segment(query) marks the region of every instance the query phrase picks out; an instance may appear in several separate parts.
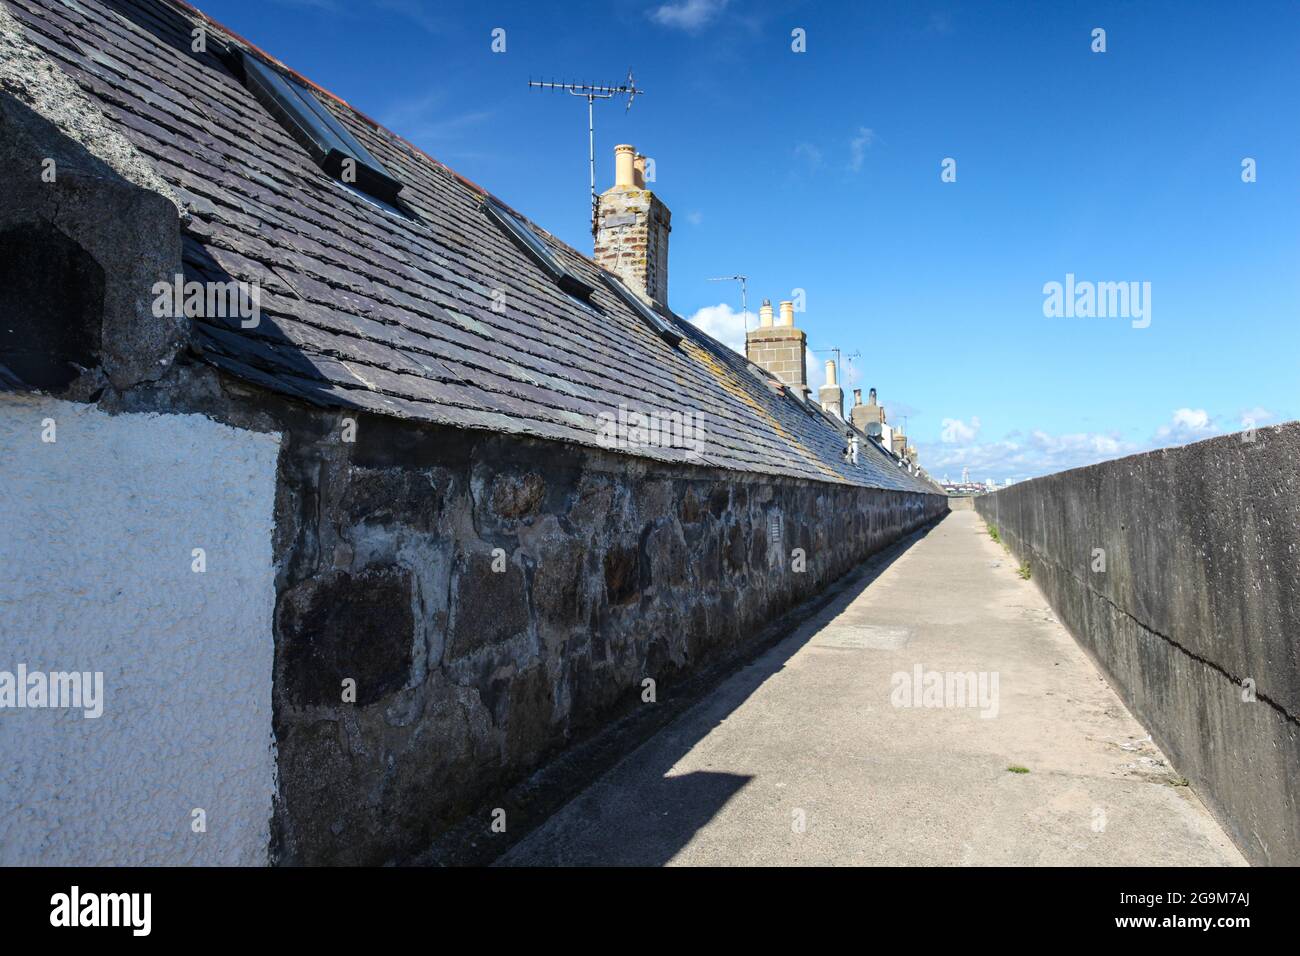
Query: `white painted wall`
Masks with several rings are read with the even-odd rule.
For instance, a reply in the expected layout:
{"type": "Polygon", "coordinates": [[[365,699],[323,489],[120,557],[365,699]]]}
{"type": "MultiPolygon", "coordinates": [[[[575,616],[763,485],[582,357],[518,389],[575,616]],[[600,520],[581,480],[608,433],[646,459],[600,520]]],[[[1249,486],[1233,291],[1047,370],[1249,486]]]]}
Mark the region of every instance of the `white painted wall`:
{"type": "Polygon", "coordinates": [[[105,711],[97,720],[69,711],[0,708],[0,864],[260,864],[266,862],[275,778],[271,711],[274,591],[271,536],[279,437],[238,430],[197,415],[107,415],[96,408],[39,397],[0,395],[0,669],[103,671],[105,711]],[[192,833],[192,809],[205,809],[207,833],[192,833]],[[192,572],[193,548],[205,548],[207,571],[192,572]],[[55,443],[40,440],[45,418],[57,423],[55,443]]]}

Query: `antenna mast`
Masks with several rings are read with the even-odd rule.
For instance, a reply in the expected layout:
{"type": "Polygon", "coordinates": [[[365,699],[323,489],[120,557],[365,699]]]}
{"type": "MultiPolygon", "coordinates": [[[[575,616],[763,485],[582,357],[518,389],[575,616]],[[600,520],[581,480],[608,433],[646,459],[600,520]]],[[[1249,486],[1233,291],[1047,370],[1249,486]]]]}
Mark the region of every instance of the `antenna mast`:
{"type": "MultiPolygon", "coordinates": [[[[840,347],[829,347],[820,349],[810,349],[809,351],[815,354],[831,352],[835,354],[835,361],[836,367],[840,375],[847,381],[848,376],[847,370],[843,365],[843,358],[847,358],[851,359],[861,356],[860,350],[845,354],[840,347]]],[[[841,418],[843,409],[841,405],[841,418]]]]}
{"type": "MultiPolygon", "coordinates": [[[[830,352],[835,354],[837,369],[843,374],[847,374],[842,362],[842,350],[838,347],[828,347],[819,349],[812,349],[808,350],[816,354],[830,352]]],[[[856,350],[854,352],[843,354],[843,358],[851,359],[861,357],[861,352],[856,350]]]]}
{"type": "Polygon", "coordinates": [[[708,278],[708,281],[739,281],[741,286],[742,302],[742,313],[744,318],[745,330],[749,332],[749,314],[747,308],[747,276],[738,274],[736,275],[708,278]]]}
{"type": "Polygon", "coordinates": [[[593,107],[595,99],[609,99],[625,93],[628,97],[625,111],[629,111],[636,95],[643,95],[645,91],[636,87],[631,67],[629,69],[626,81],[619,86],[585,84],[549,81],[528,80],[528,87],[533,88],[563,91],[575,96],[586,97],[588,105],[589,160],[591,223],[593,236],[597,228],[598,201],[595,186],[594,155],[594,112],[593,107]]]}

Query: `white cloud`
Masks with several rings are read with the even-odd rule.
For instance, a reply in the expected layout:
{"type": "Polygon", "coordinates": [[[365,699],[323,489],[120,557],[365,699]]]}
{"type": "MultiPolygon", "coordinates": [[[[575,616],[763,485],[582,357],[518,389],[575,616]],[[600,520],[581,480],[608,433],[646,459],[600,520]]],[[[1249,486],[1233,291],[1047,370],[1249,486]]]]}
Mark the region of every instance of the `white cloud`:
{"type": "MultiPolygon", "coordinates": [[[[953,428],[955,442],[925,443],[920,445],[921,459],[927,471],[936,476],[947,474],[954,479],[958,479],[964,466],[974,480],[991,478],[1000,483],[1006,478],[1023,479],[1091,464],[1145,450],[1138,444],[1124,440],[1116,433],[1092,433],[1084,432],[1056,434],[1037,429],[1026,436],[1015,431],[999,441],[981,442],[960,439],[961,428],[953,428]]],[[[961,420],[945,419],[945,434],[949,422],[968,428],[961,420]]],[[[972,417],[972,425],[978,421],[972,417]]]]}
{"type": "Polygon", "coordinates": [[[699,309],[688,319],[691,323],[723,344],[743,355],[745,351],[745,317],[743,313],[733,310],[729,304],[724,303],[699,309]]]}
{"type": "Polygon", "coordinates": [[[805,346],[805,366],[807,373],[807,384],[815,398],[819,390],[826,382],[824,363],[829,356],[818,356],[805,346]]]}
{"type": "MultiPolygon", "coordinates": [[[[1015,430],[997,441],[978,442],[979,418],[972,417],[968,424],[961,419],[943,418],[939,442],[919,443],[925,468],[933,475],[959,478],[963,467],[968,468],[973,479],[980,480],[991,478],[1000,483],[1008,477],[1018,480],[1044,475],[1169,446],[1184,444],[1247,428],[1250,420],[1258,427],[1275,417],[1268,409],[1258,407],[1241,410],[1238,421],[1227,416],[1217,416],[1201,408],[1182,407],[1172,411],[1170,419],[1147,440],[1127,440],[1118,432],[1076,432],[1055,434],[1039,429],[1024,433],[1015,430]]],[[[890,421],[899,420],[891,408],[890,421]]]]}
{"type": "Polygon", "coordinates": [[[944,418],[942,422],[941,441],[947,444],[967,444],[975,440],[980,428],[980,419],[976,416],[972,416],[969,426],[960,419],[944,418]]]}
{"type": "Polygon", "coordinates": [[[850,152],[849,169],[855,173],[860,171],[864,163],[866,150],[874,143],[876,137],[872,129],[865,127],[860,127],[857,134],[850,142],[850,152]]]}
{"type": "Polygon", "coordinates": [[[666,3],[651,11],[650,18],[662,26],[681,29],[692,33],[699,30],[717,17],[728,4],[728,0],[680,0],[675,3],[666,3]]]}
{"type": "Polygon", "coordinates": [[[1197,432],[1206,431],[1211,428],[1209,415],[1202,409],[1193,410],[1188,408],[1180,408],[1174,412],[1174,422],[1175,426],[1197,432]]]}
{"type": "Polygon", "coordinates": [[[1222,430],[1204,409],[1193,409],[1184,407],[1175,410],[1169,423],[1159,426],[1156,431],[1155,440],[1162,443],[1172,442],[1180,444],[1199,440],[1220,433],[1222,430]]]}
{"type": "Polygon", "coordinates": [[[1260,426],[1270,422],[1274,419],[1274,413],[1260,406],[1242,410],[1239,415],[1240,428],[1243,430],[1252,426],[1260,426]]]}

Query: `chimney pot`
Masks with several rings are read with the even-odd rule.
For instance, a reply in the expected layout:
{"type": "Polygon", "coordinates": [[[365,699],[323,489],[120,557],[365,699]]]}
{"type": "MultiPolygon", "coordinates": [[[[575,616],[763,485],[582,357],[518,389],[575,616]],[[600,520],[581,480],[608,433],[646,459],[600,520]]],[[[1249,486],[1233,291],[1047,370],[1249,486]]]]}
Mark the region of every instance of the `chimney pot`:
{"type": "Polygon", "coordinates": [[[646,157],[642,154],[636,153],[633,163],[633,184],[638,188],[645,189],[646,157]]]}
{"type": "Polygon", "coordinates": [[[760,308],[760,327],[769,327],[773,326],[773,312],[770,300],[764,299],[760,308]]]}
{"type": "Polygon", "coordinates": [[[632,145],[620,144],[615,147],[615,187],[633,187],[635,182],[635,149],[632,145]]]}
{"type": "Polygon", "coordinates": [[[836,365],[834,360],[827,360],[826,365],[826,382],[819,391],[818,398],[823,409],[839,418],[843,417],[843,393],[836,381],[836,365]]]}
{"type": "Polygon", "coordinates": [[[780,302],[780,320],[779,324],[783,326],[794,326],[794,316],[793,301],[788,300],[780,302]]]}
{"type": "Polygon", "coordinates": [[[860,390],[855,390],[855,404],[851,411],[851,417],[855,425],[870,435],[881,435],[881,427],[885,421],[884,408],[877,404],[877,393],[875,388],[870,388],[869,393],[869,402],[865,406],[860,401],[860,390]]]}

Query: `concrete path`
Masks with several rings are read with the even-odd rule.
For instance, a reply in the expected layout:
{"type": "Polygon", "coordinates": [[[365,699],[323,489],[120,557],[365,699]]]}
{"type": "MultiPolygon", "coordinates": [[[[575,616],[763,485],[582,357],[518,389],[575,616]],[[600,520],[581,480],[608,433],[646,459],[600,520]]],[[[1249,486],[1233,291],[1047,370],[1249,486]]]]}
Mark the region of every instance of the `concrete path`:
{"type": "Polygon", "coordinates": [[[954,512],[882,569],[877,567],[823,612],[637,749],[503,857],[505,865],[760,865],[787,864],[986,865],[1244,865],[1243,858],[1054,616],[1032,583],[1020,579],[1010,556],[991,539],[974,511],[954,512]],[[949,681],[944,695],[944,674],[976,673],[969,696],[949,681]],[[921,693],[906,707],[919,668],[921,693]]]}

